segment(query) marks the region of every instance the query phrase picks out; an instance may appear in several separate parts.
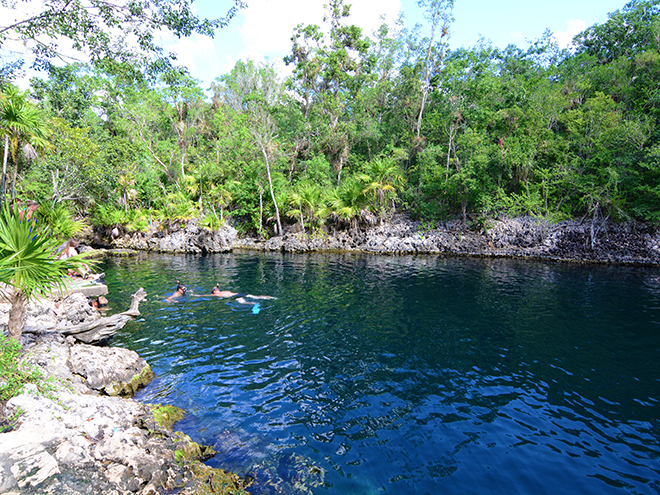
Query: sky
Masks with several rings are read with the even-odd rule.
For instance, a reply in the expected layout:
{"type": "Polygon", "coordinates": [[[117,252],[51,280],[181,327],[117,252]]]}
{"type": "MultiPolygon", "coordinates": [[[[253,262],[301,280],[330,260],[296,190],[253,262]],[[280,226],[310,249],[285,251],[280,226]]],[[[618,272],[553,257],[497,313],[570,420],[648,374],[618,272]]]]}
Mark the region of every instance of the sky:
{"type": "MultiPolygon", "coordinates": [[[[284,75],[289,71],[281,60],[290,52],[293,29],[299,24],[323,24],[326,0],[243,0],[249,5],[240,11],[227,27],[219,30],[214,38],[196,35],[178,40],[162,32],[160,42],[166,50],[177,54],[179,63],[187,67],[193,77],[199,80],[202,88],[207,89],[216,78],[230,72],[238,60],[272,61],[284,75]]],[[[561,47],[568,47],[572,37],[589,26],[607,21],[608,14],[623,7],[628,0],[455,0],[454,21],[450,26],[450,48],[474,47],[481,38],[491,41],[494,47],[504,48],[512,42],[524,49],[531,42],[540,39],[547,28],[554,33],[561,47]]],[[[416,0],[344,0],[351,8],[351,15],[347,22],[360,26],[369,35],[385,21],[391,24],[403,14],[405,27],[411,29],[417,24],[421,24],[424,35],[429,33],[428,24],[416,0]]],[[[193,0],[193,7],[199,16],[209,18],[224,17],[232,4],[231,0],[193,0]]],[[[27,0],[15,4],[24,12],[39,11],[41,0],[27,0]]],[[[31,75],[43,75],[30,70],[17,83],[25,90],[31,75]]],[[[9,16],[0,5],[0,18],[9,16]]],[[[71,52],[75,58],[80,59],[78,54],[71,52]]]]}
{"type": "MultiPolygon", "coordinates": [[[[207,88],[214,79],[231,71],[238,60],[273,61],[281,64],[282,58],[290,52],[293,29],[298,24],[322,24],[327,0],[246,0],[248,7],[240,12],[227,27],[219,30],[214,39],[197,35],[191,38],[179,40],[163,39],[163,44],[171,51],[177,53],[179,62],[189,68],[191,75],[202,82],[202,87],[207,88]]],[[[547,28],[553,32],[561,47],[568,47],[573,36],[590,26],[607,21],[609,13],[622,8],[628,2],[620,0],[455,0],[454,15],[449,42],[451,48],[474,47],[481,38],[491,41],[494,47],[504,48],[511,42],[525,49],[529,42],[540,39],[547,28]]],[[[351,16],[347,22],[361,26],[365,33],[370,33],[382,23],[382,15],[390,24],[403,12],[405,28],[412,28],[417,22],[428,29],[422,10],[417,4],[417,0],[345,0],[345,4],[351,4],[351,16]]],[[[205,17],[222,17],[230,5],[228,0],[196,0],[194,4],[198,15],[205,17]]]]}

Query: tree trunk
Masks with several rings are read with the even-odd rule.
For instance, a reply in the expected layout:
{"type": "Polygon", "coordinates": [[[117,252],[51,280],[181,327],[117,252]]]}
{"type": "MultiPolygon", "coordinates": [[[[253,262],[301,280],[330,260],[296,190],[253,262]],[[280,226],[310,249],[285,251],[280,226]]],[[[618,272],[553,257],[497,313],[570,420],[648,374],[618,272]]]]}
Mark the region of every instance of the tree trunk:
{"type": "Polygon", "coordinates": [[[4,154],[3,161],[2,178],[0,190],[0,203],[4,203],[5,190],[6,184],[6,168],[8,159],[9,147],[9,137],[5,135],[5,139],[4,154]]]}
{"type": "Polygon", "coordinates": [[[26,313],[26,299],[24,294],[20,289],[15,289],[10,299],[11,305],[8,323],[8,337],[20,343],[20,338],[24,325],[26,313]]]}
{"type": "Polygon", "coordinates": [[[262,235],[263,225],[263,188],[260,184],[259,187],[259,203],[260,207],[259,224],[259,234],[262,235]]]}
{"type": "Polygon", "coordinates": [[[271,198],[274,204],[276,214],[277,230],[277,234],[278,236],[282,235],[282,230],[279,211],[278,205],[275,197],[273,187],[267,151],[263,146],[262,148],[262,152],[265,160],[270,192],[271,198]]]}

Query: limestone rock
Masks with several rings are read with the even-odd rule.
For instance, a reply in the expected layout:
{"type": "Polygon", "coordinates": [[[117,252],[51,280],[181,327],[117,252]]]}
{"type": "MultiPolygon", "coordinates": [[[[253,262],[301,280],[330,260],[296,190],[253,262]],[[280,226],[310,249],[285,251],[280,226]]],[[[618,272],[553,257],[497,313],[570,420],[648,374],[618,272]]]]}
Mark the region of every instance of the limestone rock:
{"type": "Polygon", "coordinates": [[[72,347],[69,362],[70,369],[76,375],[83,377],[91,388],[111,396],[122,395],[133,395],[137,390],[150,382],[154,376],[147,362],[136,353],[127,349],[108,347],[97,347],[84,344],[79,344],[72,347]]]}
{"type": "Polygon", "coordinates": [[[164,252],[189,253],[209,253],[227,252],[233,249],[238,237],[236,229],[229,225],[225,225],[219,229],[214,231],[197,226],[196,222],[192,221],[182,228],[171,231],[160,231],[154,229],[147,233],[136,233],[115,239],[111,242],[115,248],[149,250],[164,252]]]}

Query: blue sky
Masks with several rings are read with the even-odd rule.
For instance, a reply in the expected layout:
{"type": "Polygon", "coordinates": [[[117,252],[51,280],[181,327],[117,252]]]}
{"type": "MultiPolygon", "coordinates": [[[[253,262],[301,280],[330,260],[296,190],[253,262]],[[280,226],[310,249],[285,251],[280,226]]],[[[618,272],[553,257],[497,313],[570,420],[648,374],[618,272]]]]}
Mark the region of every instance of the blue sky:
{"type": "MultiPolygon", "coordinates": [[[[229,72],[238,59],[247,59],[280,61],[290,51],[290,38],[295,24],[321,24],[327,0],[246,0],[249,6],[231,21],[230,26],[219,31],[214,39],[199,36],[174,42],[162,40],[170,49],[178,53],[179,61],[188,67],[194,77],[202,81],[206,88],[215,78],[229,72]]],[[[574,35],[593,24],[605,22],[609,13],[622,8],[627,3],[623,0],[456,0],[450,42],[452,48],[474,46],[482,36],[499,48],[514,43],[523,48],[528,46],[527,42],[539,39],[547,28],[553,32],[562,46],[567,46],[574,35]]],[[[405,15],[405,27],[411,28],[416,23],[424,23],[423,13],[414,0],[345,0],[352,5],[350,22],[370,32],[380,24],[380,16],[385,15],[387,20],[395,20],[400,11],[405,15]]],[[[224,15],[229,5],[228,0],[195,0],[198,16],[211,17],[224,15]]]]}

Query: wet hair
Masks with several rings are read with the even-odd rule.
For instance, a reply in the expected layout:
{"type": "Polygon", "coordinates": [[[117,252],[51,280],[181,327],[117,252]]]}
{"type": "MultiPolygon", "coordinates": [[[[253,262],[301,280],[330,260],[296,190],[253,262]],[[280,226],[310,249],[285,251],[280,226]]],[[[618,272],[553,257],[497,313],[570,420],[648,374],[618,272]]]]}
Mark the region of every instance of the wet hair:
{"type": "Polygon", "coordinates": [[[180,290],[185,294],[187,287],[179,282],[179,280],[177,280],[177,289],[175,290],[179,291],[180,290]]]}

